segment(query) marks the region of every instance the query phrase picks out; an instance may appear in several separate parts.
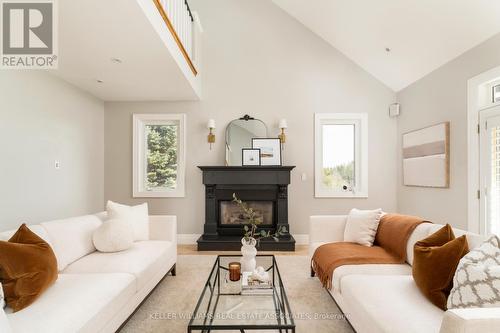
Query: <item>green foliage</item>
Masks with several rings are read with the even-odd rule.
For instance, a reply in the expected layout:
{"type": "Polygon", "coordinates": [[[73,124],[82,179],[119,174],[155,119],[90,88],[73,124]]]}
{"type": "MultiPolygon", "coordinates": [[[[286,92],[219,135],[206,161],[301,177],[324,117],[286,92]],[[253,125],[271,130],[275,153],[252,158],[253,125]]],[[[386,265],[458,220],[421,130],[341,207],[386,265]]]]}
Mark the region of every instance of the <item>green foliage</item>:
{"type": "Polygon", "coordinates": [[[157,188],[167,188],[172,189],[176,187],[177,171],[177,126],[173,125],[150,125],[146,127],[147,131],[147,185],[148,189],[157,188]]]}
{"type": "Polygon", "coordinates": [[[354,186],[354,162],[350,162],[352,163],[344,164],[340,165],[333,168],[323,168],[323,175],[322,179],[323,183],[326,187],[333,188],[342,188],[343,185],[354,186]]]}
{"type": "Polygon", "coordinates": [[[233,193],[233,201],[239,206],[243,213],[244,218],[249,222],[244,227],[244,238],[247,240],[254,238],[258,244],[261,239],[268,238],[272,238],[276,241],[279,241],[279,236],[282,236],[288,233],[286,226],[281,226],[275,233],[271,234],[271,232],[263,230],[258,231],[258,225],[262,223],[262,218],[257,217],[257,213],[244,202],[242,200],[238,199],[235,193],[233,193]]]}

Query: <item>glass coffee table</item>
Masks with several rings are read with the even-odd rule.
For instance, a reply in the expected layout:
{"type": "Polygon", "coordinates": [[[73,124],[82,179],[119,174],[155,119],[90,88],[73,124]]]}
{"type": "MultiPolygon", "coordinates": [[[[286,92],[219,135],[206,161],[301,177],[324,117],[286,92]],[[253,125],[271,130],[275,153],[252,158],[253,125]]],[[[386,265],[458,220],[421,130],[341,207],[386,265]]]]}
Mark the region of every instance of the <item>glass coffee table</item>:
{"type": "Polygon", "coordinates": [[[272,284],[272,291],[264,295],[241,295],[239,286],[242,282],[230,282],[228,268],[229,262],[239,262],[242,256],[219,255],[216,260],[201,294],[187,329],[188,333],[200,331],[201,332],[227,331],[229,330],[242,332],[258,330],[272,331],[277,332],[295,333],[295,326],[290,307],[274,255],[260,255],[256,257],[257,266],[262,266],[269,274],[272,284]]]}

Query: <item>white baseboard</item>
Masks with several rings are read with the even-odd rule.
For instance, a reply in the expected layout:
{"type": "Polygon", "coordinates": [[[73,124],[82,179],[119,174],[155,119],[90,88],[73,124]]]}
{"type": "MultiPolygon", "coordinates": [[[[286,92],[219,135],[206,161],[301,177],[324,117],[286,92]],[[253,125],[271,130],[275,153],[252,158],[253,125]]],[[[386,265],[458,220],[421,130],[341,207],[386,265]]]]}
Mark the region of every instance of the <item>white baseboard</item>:
{"type": "MultiPolygon", "coordinates": [[[[200,234],[178,234],[177,238],[178,244],[185,245],[194,245],[200,236],[200,234]]],[[[293,238],[294,237],[296,241],[296,245],[307,245],[309,241],[309,235],[307,234],[293,234],[293,238]]]]}
{"type": "Polygon", "coordinates": [[[177,240],[178,244],[185,245],[192,245],[197,244],[196,242],[201,235],[199,234],[178,234],[177,236],[177,240]]]}
{"type": "Polygon", "coordinates": [[[294,237],[296,241],[296,245],[308,245],[309,243],[309,235],[307,234],[293,234],[293,238],[294,237]]]}

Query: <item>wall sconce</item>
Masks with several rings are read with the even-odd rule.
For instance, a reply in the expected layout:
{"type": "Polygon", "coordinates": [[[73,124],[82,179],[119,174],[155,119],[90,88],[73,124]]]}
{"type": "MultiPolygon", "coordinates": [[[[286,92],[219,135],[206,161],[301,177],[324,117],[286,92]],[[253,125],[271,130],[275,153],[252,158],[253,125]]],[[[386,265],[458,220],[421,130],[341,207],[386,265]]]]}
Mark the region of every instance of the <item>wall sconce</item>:
{"type": "Polygon", "coordinates": [[[278,126],[281,131],[281,132],[278,136],[280,140],[280,141],[283,145],[286,141],[286,137],[285,130],[287,127],[287,120],[285,119],[281,119],[279,122],[279,126],[278,126]]]}
{"type": "Polygon", "coordinates": [[[214,119],[209,119],[208,124],[207,122],[207,127],[209,130],[209,132],[207,140],[210,146],[210,151],[212,148],[212,144],[215,143],[215,134],[213,134],[213,130],[216,128],[215,121],[214,119]]]}

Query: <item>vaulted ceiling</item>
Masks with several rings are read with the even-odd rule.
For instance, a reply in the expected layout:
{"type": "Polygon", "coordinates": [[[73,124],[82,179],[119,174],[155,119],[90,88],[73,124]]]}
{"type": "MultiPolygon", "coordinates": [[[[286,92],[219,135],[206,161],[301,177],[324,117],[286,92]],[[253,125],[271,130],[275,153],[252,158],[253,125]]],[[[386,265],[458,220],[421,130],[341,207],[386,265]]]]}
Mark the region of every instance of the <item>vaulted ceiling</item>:
{"type": "Polygon", "coordinates": [[[272,0],[280,7],[370,73],[395,91],[402,89],[487,39],[500,32],[500,0],[311,0],[272,0]]]}

